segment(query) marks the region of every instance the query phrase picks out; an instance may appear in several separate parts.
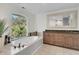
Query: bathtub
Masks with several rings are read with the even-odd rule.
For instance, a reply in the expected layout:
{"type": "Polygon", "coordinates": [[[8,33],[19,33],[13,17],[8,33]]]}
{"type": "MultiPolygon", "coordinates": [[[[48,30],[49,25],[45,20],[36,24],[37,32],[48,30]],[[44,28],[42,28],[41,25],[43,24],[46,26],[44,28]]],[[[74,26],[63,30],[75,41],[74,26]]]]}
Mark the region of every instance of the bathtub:
{"type": "Polygon", "coordinates": [[[24,37],[18,38],[18,39],[11,42],[12,46],[11,50],[11,54],[18,55],[30,55],[34,53],[36,52],[34,51],[36,51],[41,47],[43,43],[41,38],[37,36],[33,36],[29,37],[24,37]],[[24,47],[16,48],[14,48],[14,46],[18,46],[20,42],[21,45],[24,45],[24,47]]]}

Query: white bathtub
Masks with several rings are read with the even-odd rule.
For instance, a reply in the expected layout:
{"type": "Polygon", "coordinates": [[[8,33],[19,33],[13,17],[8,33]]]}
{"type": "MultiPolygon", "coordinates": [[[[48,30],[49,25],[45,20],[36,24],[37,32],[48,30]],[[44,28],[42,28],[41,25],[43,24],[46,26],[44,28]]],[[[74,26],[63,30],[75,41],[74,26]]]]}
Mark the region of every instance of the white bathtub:
{"type": "Polygon", "coordinates": [[[38,36],[33,36],[29,37],[22,37],[18,38],[12,42],[12,45],[18,46],[19,43],[29,45],[37,41],[38,40],[39,40],[38,36]]]}
{"type": "Polygon", "coordinates": [[[34,53],[41,45],[42,47],[42,39],[37,36],[33,36],[29,37],[22,37],[16,40],[12,41],[11,45],[12,43],[12,49],[11,50],[12,54],[19,55],[30,55],[34,53]],[[20,42],[22,46],[23,45],[25,46],[23,47],[14,49],[13,45],[14,46],[18,46],[20,42]]]}

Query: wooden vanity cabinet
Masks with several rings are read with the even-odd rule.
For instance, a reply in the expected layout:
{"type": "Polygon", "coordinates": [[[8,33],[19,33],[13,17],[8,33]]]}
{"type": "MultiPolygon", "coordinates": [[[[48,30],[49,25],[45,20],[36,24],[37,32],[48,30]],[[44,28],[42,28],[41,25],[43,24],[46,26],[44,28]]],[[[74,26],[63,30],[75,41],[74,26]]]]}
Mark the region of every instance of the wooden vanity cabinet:
{"type": "Polygon", "coordinates": [[[79,33],[74,33],[73,31],[71,32],[67,31],[69,32],[56,31],[44,31],[43,34],[43,43],[54,45],[59,46],[70,48],[79,50],[79,33]]]}

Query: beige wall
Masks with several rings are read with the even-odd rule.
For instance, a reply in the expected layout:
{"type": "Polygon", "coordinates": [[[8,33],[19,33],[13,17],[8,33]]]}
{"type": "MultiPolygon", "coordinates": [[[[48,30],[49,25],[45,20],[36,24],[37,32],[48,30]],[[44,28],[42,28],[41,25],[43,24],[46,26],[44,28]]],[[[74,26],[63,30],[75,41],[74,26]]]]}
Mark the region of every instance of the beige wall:
{"type": "MultiPolygon", "coordinates": [[[[62,30],[78,30],[79,28],[79,16],[78,18],[79,14],[79,8],[70,8],[72,9],[68,9],[56,11],[43,14],[40,14],[36,15],[36,30],[40,32],[46,30],[44,29],[55,30],[59,30],[57,29],[62,30]],[[52,14],[59,13],[59,12],[72,11],[73,10],[77,10],[77,26],[76,27],[72,27],[68,28],[69,27],[61,28],[48,28],[47,25],[47,15],[52,14]]],[[[74,21],[76,21],[75,19],[74,21]]]]}
{"type": "MultiPolygon", "coordinates": [[[[20,14],[25,16],[28,23],[28,32],[30,32],[37,31],[43,33],[41,32],[45,31],[46,28],[47,30],[47,15],[50,14],[61,12],[63,11],[64,13],[64,11],[75,10],[76,9],[78,11],[77,15],[78,17],[77,22],[78,20],[77,24],[77,28],[74,28],[74,29],[75,30],[79,30],[79,8],[74,8],[66,9],[52,12],[45,13],[43,14],[39,14],[35,15],[26,10],[23,9],[19,6],[15,4],[0,4],[0,19],[5,19],[7,24],[9,24],[7,25],[11,24],[10,19],[11,21],[11,14],[13,13],[20,14]]],[[[68,29],[67,28],[63,28],[63,30],[68,29]]],[[[70,27],[69,30],[70,29],[72,30],[73,30],[73,29],[71,28],[70,27]]],[[[56,30],[59,28],[55,28],[56,30]]],[[[49,29],[49,28],[48,27],[48,29],[49,29]]],[[[50,27],[50,29],[51,29],[51,28],[50,27]]]]}
{"type": "MultiPolygon", "coordinates": [[[[12,13],[19,14],[25,16],[27,21],[28,32],[36,31],[35,30],[35,24],[34,26],[35,22],[34,19],[35,21],[35,16],[31,13],[28,11],[21,8],[22,7],[16,4],[8,4],[4,3],[6,4],[0,4],[0,19],[4,19],[6,23],[6,25],[10,26],[11,24],[11,18],[12,20],[11,15],[12,13]]],[[[4,33],[6,34],[10,32],[11,31],[7,31],[7,32],[4,33]]]]}
{"type": "MultiPolygon", "coordinates": [[[[36,29],[34,30],[38,31],[41,36],[44,34],[42,32],[46,30],[44,29],[55,30],[79,30],[79,8],[70,8],[71,9],[58,10],[60,11],[49,12],[44,14],[40,14],[36,15],[36,29]],[[69,28],[68,27],[62,28],[48,28],[47,25],[47,15],[56,13],[68,11],[72,11],[73,10],[77,10],[77,27],[75,27],[71,28],[73,27],[69,28]]],[[[74,19],[74,21],[75,21],[75,20],[74,19]]]]}

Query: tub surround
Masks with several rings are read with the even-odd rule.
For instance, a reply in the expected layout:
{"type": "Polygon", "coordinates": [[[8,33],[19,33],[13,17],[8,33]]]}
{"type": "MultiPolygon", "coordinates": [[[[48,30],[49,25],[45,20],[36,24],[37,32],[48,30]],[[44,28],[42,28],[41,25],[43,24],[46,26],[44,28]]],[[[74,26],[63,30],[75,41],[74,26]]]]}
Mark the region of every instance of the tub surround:
{"type": "Polygon", "coordinates": [[[19,52],[23,50],[25,48],[27,48],[27,46],[26,46],[23,48],[16,48],[16,49],[11,45],[13,44],[8,44],[4,46],[3,49],[0,50],[0,55],[14,55],[19,52]]]}
{"type": "Polygon", "coordinates": [[[4,38],[2,37],[0,37],[0,48],[1,50],[4,46],[4,38]]]}
{"type": "Polygon", "coordinates": [[[11,43],[4,46],[2,50],[0,50],[0,55],[28,55],[28,54],[31,54],[42,45],[42,41],[37,36],[28,37],[28,38],[27,37],[23,39],[22,38],[18,40],[15,40],[11,42],[11,43]],[[21,46],[20,48],[19,47],[14,48],[14,46],[17,46],[18,43],[21,42],[22,44],[24,44],[24,47],[21,46]],[[31,38],[30,40],[29,38],[31,38]],[[32,40],[34,40],[32,41],[32,40]],[[26,40],[26,41],[25,41],[26,40]],[[22,41],[22,42],[21,42],[22,41]],[[23,43],[24,42],[24,43],[23,43]]]}
{"type": "Polygon", "coordinates": [[[68,48],[79,50],[79,31],[77,30],[47,30],[43,32],[43,43],[54,45],[68,48]]]}

